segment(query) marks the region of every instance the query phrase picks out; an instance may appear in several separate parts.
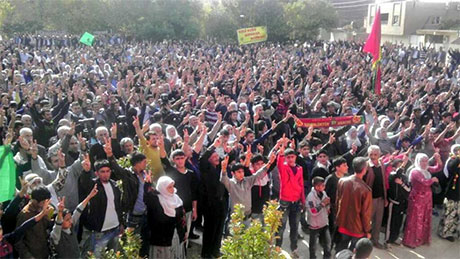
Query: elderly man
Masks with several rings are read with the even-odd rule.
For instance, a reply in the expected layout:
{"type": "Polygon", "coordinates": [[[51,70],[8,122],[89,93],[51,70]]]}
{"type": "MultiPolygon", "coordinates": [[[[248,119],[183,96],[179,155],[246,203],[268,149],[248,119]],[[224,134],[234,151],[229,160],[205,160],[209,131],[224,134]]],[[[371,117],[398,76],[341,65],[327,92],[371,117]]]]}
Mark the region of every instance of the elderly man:
{"type": "Polygon", "coordinates": [[[384,207],[388,206],[387,195],[386,180],[385,178],[386,166],[380,162],[380,158],[381,152],[379,147],[375,145],[371,145],[368,149],[369,163],[368,171],[364,178],[365,181],[372,190],[373,209],[372,212],[372,236],[371,240],[374,246],[379,249],[383,249],[384,245],[380,244],[379,242],[380,229],[381,229],[384,211],[384,207]]]}
{"type": "Polygon", "coordinates": [[[103,159],[107,159],[106,153],[105,153],[103,145],[107,142],[106,141],[110,140],[114,155],[116,158],[120,158],[122,156],[121,153],[121,148],[119,143],[117,140],[116,131],[114,127],[112,128],[112,132],[111,137],[109,140],[109,132],[107,128],[103,126],[99,126],[95,131],[97,143],[91,146],[89,153],[91,161],[91,163],[93,166],[95,161],[103,159]]]}

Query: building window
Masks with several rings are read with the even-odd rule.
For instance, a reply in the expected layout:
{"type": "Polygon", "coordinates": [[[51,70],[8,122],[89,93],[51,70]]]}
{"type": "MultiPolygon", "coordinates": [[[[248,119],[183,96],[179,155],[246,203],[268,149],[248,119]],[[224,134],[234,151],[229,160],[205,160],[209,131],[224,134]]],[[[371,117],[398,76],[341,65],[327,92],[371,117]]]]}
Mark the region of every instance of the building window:
{"type": "Polygon", "coordinates": [[[393,18],[392,25],[395,26],[399,26],[400,24],[400,17],[398,16],[393,16],[393,18]]]}
{"type": "Polygon", "coordinates": [[[441,17],[439,16],[434,16],[436,17],[432,17],[432,24],[440,24],[441,22],[441,17]]]}
{"type": "Polygon", "coordinates": [[[393,14],[392,25],[395,26],[400,26],[401,8],[401,3],[394,3],[393,8],[393,14]]]}
{"type": "Polygon", "coordinates": [[[369,13],[370,11],[369,16],[369,25],[373,25],[372,24],[374,20],[376,10],[375,9],[375,5],[371,5],[373,6],[370,6],[369,13]]]}
{"type": "Polygon", "coordinates": [[[389,21],[389,13],[382,13],[381,16],[381,24],[383,25],[387,25],[389,21]]]}

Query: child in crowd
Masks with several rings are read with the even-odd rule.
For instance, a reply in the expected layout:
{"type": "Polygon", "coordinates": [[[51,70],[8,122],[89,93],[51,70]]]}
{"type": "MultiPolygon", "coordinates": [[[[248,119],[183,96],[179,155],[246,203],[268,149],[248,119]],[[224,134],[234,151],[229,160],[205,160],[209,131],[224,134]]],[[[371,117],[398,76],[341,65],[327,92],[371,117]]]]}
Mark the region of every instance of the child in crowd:
{"type": "Polygon", "coordinates": [[[58,206],[58,215],[55,224],[51,233],[51,241],[56,253],[56,258],[80,258],[80,251],[78,242],[77,237],[77,233],[74,227],[78,221],[83,211],[88,203],[98,192],[97,185],[94,185],[93,189],[87,197],[77,206],[76,210],[72,214],[69,210],[65,209],[65,197],[60,198],[58,206]]]}
{"type": "Polygon", "coordinates": [[[227,168],[229,159],[229,155],[222,161],[221,166],[221,176],[220,180],[228,191],[231,199],[231,210],[233,211],[235,204],[240,204],[244,205],[245,218],[248,219],[251,214],[251,205],[252,201],[251,196],[251,190],[257,180],[262,178],[268,170],[276,158],[276,154],[272,152],[268,163],[257,171],[256,173],[250,176],[244,177],[244,167],[242,164],[238,163],[233,166],[232,171],[233,178],[228,178],[227,173],[227,168]]]}
{"type": "Polygon", "coordinates": [[[330,212],[330,199],[327,195],[325,191],[325,182],[324,178],[318,176],[313,178],[312,183],[312,191],[308,194],[306,203],[307,207],[307,222],[309,222],[310,234],[309,246],[310,258],[316,258],[316,245],[318,237],[321,245],[324,250],[324,258],[331,258],[331,239],[328,226],[328,215],[330,212]]]}

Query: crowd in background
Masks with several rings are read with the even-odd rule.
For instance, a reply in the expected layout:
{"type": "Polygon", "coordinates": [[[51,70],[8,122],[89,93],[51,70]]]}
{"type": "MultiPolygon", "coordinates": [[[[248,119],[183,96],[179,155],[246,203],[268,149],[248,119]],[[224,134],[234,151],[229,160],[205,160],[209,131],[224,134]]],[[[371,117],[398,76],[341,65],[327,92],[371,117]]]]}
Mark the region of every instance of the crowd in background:
{"type": "Polygon", "coordinates": [[[263,43],[245,46],[223,45],[202,41],[189,42],[167,41],[155,43],[130,41],[118,36],[103,36],[90,47],[80,44],[71,36],[40,36],[24,35],[0,42],[2,69],[0,76],[0,133],[3,143],[15,156],[18,193],[13,200],[4,203],[0,234],[0,257],[41,258],[84,258],[90,253],[98,257],[107,249],[117,249],[119,235],[124,231],[133,231],[142,237],[141,256],[152,258],[185,258],[189,239],[198,238],[195,229],[202,229],[203,238],[201,256],[205,258],[219,258],[222,237],[228,234],[229,217],[235,203],[243,204],[246,224],[252,219],[263,220],[263,206],[270,199],[277,199],[284,214],[276,243],[280,247],[288,223],[292,257],[314,258],[318,240],[324,250],[324,257],[350,258],[357,242],[363,244],[369,237],[374,247],[381,249],[400,244],[413,248],[431,243],[431,218],[441,217],[437,234],[448,241],[458,242],[460,183],[460,115],[460,64],[457,52],[388,44],[382,46],[382,95],[374,95],[371,82],[371,58],[362,52],[362,44],[354,42],[310,42],[290,44],[263,43]],[[365,124],[340,127],[307,128],[296,126],[296,119],[345,116],[364,115],[365,124]],[[309,255],[299,254],[297,244],[302,235],[300,229],[310,237],[309,255]]]}

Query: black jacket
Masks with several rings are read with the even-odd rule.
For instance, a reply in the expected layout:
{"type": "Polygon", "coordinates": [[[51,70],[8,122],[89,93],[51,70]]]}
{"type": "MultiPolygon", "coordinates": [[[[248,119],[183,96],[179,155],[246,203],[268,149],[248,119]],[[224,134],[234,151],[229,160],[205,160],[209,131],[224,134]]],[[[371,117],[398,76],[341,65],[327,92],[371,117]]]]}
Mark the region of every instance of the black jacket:
{"type": "Polygon", "coordinates": [[[158,197],[159,193],[157,191],[153,191],[150,183],[145,183],[144,188],[144,201],[146,205],[147,211],[148,225],[150,229],[150,245],[159,246],[171,246],[174,233],[174,231],[176,228],[178,233],[180,241],[184,241],[186,229],[185,212],[183,206],[176,208],[176,217],[170,217],[165,214],[161,205],[158,197]]]}
{"type": "MultiPolygon", "coordinates": [[[[89,172],[83,172],[79,180],[79,197],[81,202],[90,193],[95,184],[97,184],[98,193],[91,200],[83,212],[81,218],[81,222],[85,228],[91,231],[101,232],[105,218],[107,203],[107,198],[104,187],[102,183],[98,178],[92,180],[89,172]]],[[[115,209],[118,216],[118,220],[121,225],[122,221],[121,191],[116,185],[115,181],[111,180],[109,182],[113,189],[115,209]]]]}
{"type": "Polygon", "coordinates": [[[166,158],[162,158],[162,163],[165,169],[166,175],[170,177],[174,180],[177,191],[177,195],[182,199],[184,208],[186,212],[192,211],[192,207],[193,201],[197,201],[198,195],[199,182],[195,172],[191,170],[187,169],[186,173],[179,172],[176,168],[172,167],[168,159],[166,158]]]}
{"type": "Polygon", "coordinates": [[[460,199],[460,167],[459,169],[460,162],[460,158],[456,158],[450,160],[447,165],[448,173],[449,173],[447,181],[446,193],[446,197],[448,200],[459,201],[460,199]]]}
{"type": "Polygon", "coordinates": [[[331,173],[325,180],[325,191],[327,195],[330,199],[331,212],[335,215],[336,211],[336,207],[337,189],[339,179],[335,173],[331,173]]]}
{"type": "Polygon", "coordinates": [[[209,157],[215,152],[215,148],[211,147],[206,150],[200,158],[200,163],[199,163],[201,175],[202,184],[201,189],[204,199],[204,207],[209,209],[214,208],[212,209],[219,208],[225,210],[227,209],[228,201],[228,193],[223,185],[220,181],[220,177],[221,173],[220,164],[217,168],[211,165],[208,161],[209,157]]]}
{"type": "Polygon", "coordinates": [[[388,196],[389,201],[398,205],[403,209],[407,208],[410,189],[407,176],[403,173],[404,169],[401,168],[396,171],[397,172],[393,172],[389,175],[388,179],[389,183],[388,196]],[[400,178],[403,182],[403,185],[398,184],[395,182],[396,178],[400,178]]]}
{"type": "Polygon", "coordinates": [[[111,179],[115,181],[122,180],[122,187],[123,191],[121,200],[122,210],[124,213],[131,212],[135,205],[137,198],[139,190],[139,180],[136,174],[131,170],[125,169],[120,166],[113,155],[109,160],[112,170],[111,179]]]}

